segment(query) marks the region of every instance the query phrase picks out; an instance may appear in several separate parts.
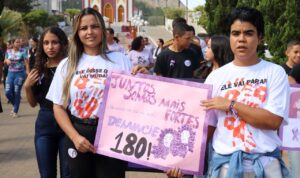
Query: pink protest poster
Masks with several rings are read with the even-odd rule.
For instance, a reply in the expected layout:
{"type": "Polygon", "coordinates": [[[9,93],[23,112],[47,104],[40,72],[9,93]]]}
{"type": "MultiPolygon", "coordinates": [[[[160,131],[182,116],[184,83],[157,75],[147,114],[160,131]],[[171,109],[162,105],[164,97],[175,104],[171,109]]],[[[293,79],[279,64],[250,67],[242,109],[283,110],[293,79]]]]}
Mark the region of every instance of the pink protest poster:
{"type": "Polygon", "coordinates": [[[280,136],[282,140],[282,149],[285,150],[300,150],[300,85],[292,85],[290,91],[290,97],[289,112],[288,117],[287,124],[282,126],[280,129],[280,136]]]}
{"type": "Polygon", "coordinates": [[[99,122],[95,141],[96,153],[120,159],[161,170],[177,167],[187,174],[201,175],[203,172],[207,131],[207,117],[208,113],[200,106],[201,101],[211,97],[212,86],[198,83],[140,74],[136,76],[124,73],[118,73],[112,72],[108,78],[106,84],[106,89],[99,117],[99,122]]]}

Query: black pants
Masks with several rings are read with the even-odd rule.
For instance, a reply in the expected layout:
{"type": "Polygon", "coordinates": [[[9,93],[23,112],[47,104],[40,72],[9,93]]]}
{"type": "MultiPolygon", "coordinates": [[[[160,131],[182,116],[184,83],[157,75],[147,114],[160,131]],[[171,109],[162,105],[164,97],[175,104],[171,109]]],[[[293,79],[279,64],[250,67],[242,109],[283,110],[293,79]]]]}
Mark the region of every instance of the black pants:
{"type": "MultiPolygon", "coordinates": [[[[73,178],[125,178],[125,171],[127,166],[127,162],[112,158],[97,154],[94,154],[90,152],[85,153],[81,153],[77,151],[73,143],[67,136],[66,138],[65,145],[68,164],[69,164],[71,176],[73,178]],[[74,153],[75,149],[77,152],[74,153]]],[[[76,130],[83,136],[90,141],[92,145],[94,142],[97,126],[95,125],[91,125],[79,123],[74,122],[73,124],[76,130]]]]}

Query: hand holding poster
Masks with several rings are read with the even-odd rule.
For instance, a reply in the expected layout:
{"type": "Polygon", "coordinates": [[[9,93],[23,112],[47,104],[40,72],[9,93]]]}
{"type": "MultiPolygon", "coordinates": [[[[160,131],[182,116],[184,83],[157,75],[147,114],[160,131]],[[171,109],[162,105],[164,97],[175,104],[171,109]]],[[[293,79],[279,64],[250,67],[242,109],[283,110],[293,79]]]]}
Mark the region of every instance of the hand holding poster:
{"type": "Polygon", "coordinates": [[[291,86],[290,98],[290,102],[288,120],[288,124],[281,127],[280,132],[280,136],[282,140],[282,149],[287,150],[300,150],[300,85],[295,85],[291,86]]]}
{"type": "Polygon", "coordinates": [[[97,153],[147,166],[153,167],[162,170],[178,167],[185,173],[194,174],[198,175],[203,173],[203,164],[205,155],[206,135],[207,124],[206,120],[207,114],[200,105],[201,101],[210,97],[211,93],[211,86],[198,83],[182,81],[171,79],[147,75],[133,76],[126,74],[112,73],[108,79],[101,110],[95,143],[97,153]]]}

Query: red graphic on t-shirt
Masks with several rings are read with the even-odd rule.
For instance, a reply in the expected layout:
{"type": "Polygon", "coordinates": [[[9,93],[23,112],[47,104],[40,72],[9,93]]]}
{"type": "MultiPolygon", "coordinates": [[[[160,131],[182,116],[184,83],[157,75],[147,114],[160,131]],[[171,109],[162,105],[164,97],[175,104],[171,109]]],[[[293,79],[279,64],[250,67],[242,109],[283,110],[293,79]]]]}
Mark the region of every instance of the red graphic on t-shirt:
{"type": "Polygon", "coordinates": [[[75,82],[75,86],[79,89],[81,90],[85,88],[86,88],[87,83],[90,81],[88,78],[78,78],[75,82]]]}
{"type": "MultiPolygon", "coordinates": [[[[227,99],[231,100],[235,100],[239,102],[241,102],[251,107],[257,107],[266,100],[267,92],[266,83],[249,83],[245,84],[243,77],[242,79],[236,79],[235,82],[236,83],[238,82],[244,84],[239,87],[233,88],[235,89],[230,89],[226,92],[224,97],[227,99]]],[[[227,117],[225,118],[224,123],[224,127],[232,132],[233,139],[231,142],[233,147],[236,147],[241,141],[244,148],[244,151],[249,152],[255,148],[256,148],[256,144],[253,137],[251,132],[247,129],[247,124],[244,120],[243,118],[235,118],[232,114],[231,112],[226,112],[227,117]]],[[[229,83],[231,82],[226,82],[229,83]]]]}
{"type": "Polygon", "coordinates": [[[101,99],[102,99],[103,91],[100,86],[104,84],[106,80],[105,79],[101,79],[95,78],[94,79],[82,78],[79,77],[74,83],[75,87],[77,87],[78,91],[76,93],[76,98],[73,105],[79,118],[88,118],[95,117],[94,112],[99,106],[101,99]]]}

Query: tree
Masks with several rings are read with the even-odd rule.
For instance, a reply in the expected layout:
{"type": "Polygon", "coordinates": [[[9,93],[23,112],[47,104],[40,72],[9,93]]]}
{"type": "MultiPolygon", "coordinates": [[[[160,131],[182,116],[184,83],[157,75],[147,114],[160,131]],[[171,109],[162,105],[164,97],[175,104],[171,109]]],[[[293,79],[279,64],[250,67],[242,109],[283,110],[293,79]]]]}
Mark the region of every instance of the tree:
{"type": "Polygon", "coordinates": [[[37,0],[4,0],[4,6],[12,10],[20,12],[26,13],[33,9],[33,7],[37,5],[37,3],[36,5],[37,0]]]}
{"type": "Polygon", "coordinates": [[[285,62],[285,56],[284,52],[285,52],[286,45],[290,40],[295,39],[300,39],[300,9],[299,11],[300,5],[297,0],[290,0],[286,1],[274,0],[270,1],[264,0],[259,3],[258,9],[260,9],[264,15],[265,25],[265,40],[269,47],[269,49],[274,57],[272,60],[277,63],[281,63],[285,62]]]}
{"type": "Polygon", "coordinates": [[[23,19],[24,22],[28,28],[30,34],[32,35],[36,35],[37,33],[36,28],[39,27],[47,27],[48,25],[48,16],[49,16],[47,11],[43,10],[33,10],[25,15],[23,19]]]}
{"type": "Polygon", "coordinates": [[[231,0],[233,1],[226,0],[222,1],[216,0],[206,0],[205,9],[208,19],[207,25],[207,29],[208,33],[217,34],[227,34],[229,27],[227,26],[227,22],[228,16],[231,10],[236,7],[246,6],[253,7],[259,9],[262,13],[264,17],[265,25],[265,34],[264,41],[268,44],[270,52],[274,56],[271,60],[276,63],[280,63],[284,62],[286,45],[291,39],[300,39],[300,7],[299,0],[290,0],[286,1],[278,0],[231,0]]]}
{"type": "Polygon", "coordinates": [[[22,21],[22,17],[21,13],[4,8],[4,10],[3,10],[0,18],[0,22],[1,34],[0,34],[3,39],[7,40],[8,37],[13,36],[18,36],[20,32],[23,23],[22,21]]]}
{"type": "Polygon", "coordinates": [[[69,15],[71,23],[72,22],[73,22],[75,16],[80,13],[80,9],[67,9],[66,8],[65,13],[69,15]]]}
{"type": "Polygon", "coordinates": [[[74,9],[81,9],[82,7],[82,0],[66,0],[62,1],[62,7],[63,11],[67,9],[73,8],[74,9]]]}
{"type": "Polygon", "coordinates": [[[203,26],[203,28],[207,29],[208,19],[207,14],[205,10],[205,7],[200,5],[198,6],[193,10],[197,12],[198,11],[199,11],[201,15],[200,16],[199,20],[198,20],[197,24],[203,26]]]}
{"type": "Polygon", "coordinates": [[[183,17],[184,15],[184,10],[180,8],[165,8],[164,11],[165,17],[170,19],[174,19],[178,17],[183,17]]]}
{"type": "Polygon", "coordinates": [[[236,6],[237,2],[237,0],[225,0],[221,1],[215,0],[207,0],[205,6],[205,10],[207,14],[208,20],[207,27],[207,31],[212,34],[228,34],[227,22],[228,18],[229,15],[232,9],[236,6]]]}

